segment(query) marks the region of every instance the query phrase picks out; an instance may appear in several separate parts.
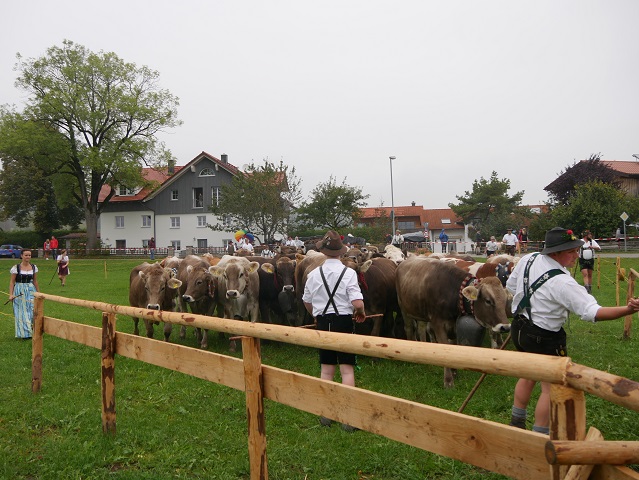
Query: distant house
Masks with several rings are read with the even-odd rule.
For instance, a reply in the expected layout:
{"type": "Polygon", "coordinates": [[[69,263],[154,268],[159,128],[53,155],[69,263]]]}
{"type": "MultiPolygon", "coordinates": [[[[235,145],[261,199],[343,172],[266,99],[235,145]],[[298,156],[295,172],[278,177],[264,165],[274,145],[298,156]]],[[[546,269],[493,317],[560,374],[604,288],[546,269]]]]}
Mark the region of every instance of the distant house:
{"type": "MultiPolygon", "coordinates": [[[[416,205],[414,203],[410,206],[395,206],[395,228],[404,233],[427,230],[431,239],[437,240],[442,228],[446,230],[450,242],[469,242],[467,228],[462,221],[450,208],[438,209],[426,209],[421,205],[416,205]]],[[[392,234],[391,217],[392,207],[369,207],[361,209],[362,214],[360,220],[361,225],[371,225],[377,222],[382,218],[388,222],[388,232],[392,234]]]]}
{"type": "MultiPolygon", "coordinates": [[[[219,159],[203,151],[183,167],[170,166],[161,170],[147,168],[143,169],[144,178],[155,183],[157,187],[129,189],[115,185],[116,193],[105,206],[100,218],[100,236],[104,245],[119,249],[148,247],[149,238],[154,237],[158,248],[173,247],[177,252],[190,246],[203,249],[210,247],[223,247],[232,237],[231,233],[210,230],[206,225],[211,224],[223,223],[223,219],[218,218],[210,212],[210,206],[220,201],[221,187],[231,182],[239,172],[238,168],[229,163],[227,155],[223,154],[219,159]]],[[[110,193],[111,187],[105,186],[100,193],[100,202],[110,193]]]]}

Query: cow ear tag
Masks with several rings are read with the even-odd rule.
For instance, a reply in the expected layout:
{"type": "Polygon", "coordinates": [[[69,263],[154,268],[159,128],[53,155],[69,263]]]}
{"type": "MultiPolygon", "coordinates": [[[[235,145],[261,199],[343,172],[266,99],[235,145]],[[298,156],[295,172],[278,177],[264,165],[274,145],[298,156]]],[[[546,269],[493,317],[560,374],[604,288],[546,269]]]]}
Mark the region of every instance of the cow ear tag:
{"type": "Polygon", "coordinates": [[[478,291],[476,287],[472,286],[466,286],[462,291],[463,296],[469,300],[473,301],[477,300],[478,296],[478,291]]]}

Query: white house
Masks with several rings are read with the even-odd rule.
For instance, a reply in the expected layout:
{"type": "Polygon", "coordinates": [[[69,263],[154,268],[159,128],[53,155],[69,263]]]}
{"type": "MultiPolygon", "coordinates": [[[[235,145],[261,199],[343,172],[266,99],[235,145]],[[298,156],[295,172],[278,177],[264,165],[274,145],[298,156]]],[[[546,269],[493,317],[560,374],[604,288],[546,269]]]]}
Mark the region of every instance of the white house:
{"type": "MultiPolygon", "coordinates": [[[[100,217],[100,236],[103,244],[112,248],[126,249],[147,247],[149,240],[154,236],[157,249],[172,247],[177,251],[192,247],[203,249],[210,247],[223,247],[233,238],[233,233],[214,231],[206,226],[223,222],[211,213],[210,206],[219,201],[222,185],[228,184],[239,172],[238,168],[228,163],[228,157],[224,154],[218,159],[203,151],[187,164],[181,167],[170,166],[161,170],[147,168],[143,169],[143,174],[147,180],[155,182],[158,186],[154,188],[138,188],[133,190],[117,187],[116,193],[104,207],[100,217]]],[[[108,195],[111,187],[104,187],[100,194],[100,202],[108,195]]]]}

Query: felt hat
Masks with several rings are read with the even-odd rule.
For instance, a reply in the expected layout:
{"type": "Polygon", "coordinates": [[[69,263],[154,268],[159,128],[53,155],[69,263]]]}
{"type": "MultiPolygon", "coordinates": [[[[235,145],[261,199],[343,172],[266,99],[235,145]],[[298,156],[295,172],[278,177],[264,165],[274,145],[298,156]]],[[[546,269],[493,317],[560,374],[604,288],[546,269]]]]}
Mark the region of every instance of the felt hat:
{"type": "Polygon", "coordinates": [[[541,253],[546,254],[568,250],[580,247],[584,244],[583,240],[577,238],[574,234],[572,230],[568,230],[560,227],[556,227],[546,233],[545,240],[545,246],[541,253]]]}
{"type": "Polygon", "coordinates": [[[324,236],[320,241],[316,243],[316,248],[322,253],[328,256],[333,257],[338,257],[344,254],[348,249],[342,242],[341,236],[336,232],[330,229],[324,236]]]}

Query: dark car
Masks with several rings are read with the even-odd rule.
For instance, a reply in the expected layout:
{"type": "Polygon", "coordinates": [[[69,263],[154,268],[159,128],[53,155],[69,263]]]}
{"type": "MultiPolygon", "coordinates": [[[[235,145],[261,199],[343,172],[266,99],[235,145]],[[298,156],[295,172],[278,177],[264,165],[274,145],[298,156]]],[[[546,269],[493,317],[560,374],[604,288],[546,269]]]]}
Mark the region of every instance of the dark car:
{"type": "Polygon", "coordinates": [[[23,248],[21,246],[12,244],[5,244],[0,246],[0,257],[5,257],[16,258],[20,257],[23,248]]]}

